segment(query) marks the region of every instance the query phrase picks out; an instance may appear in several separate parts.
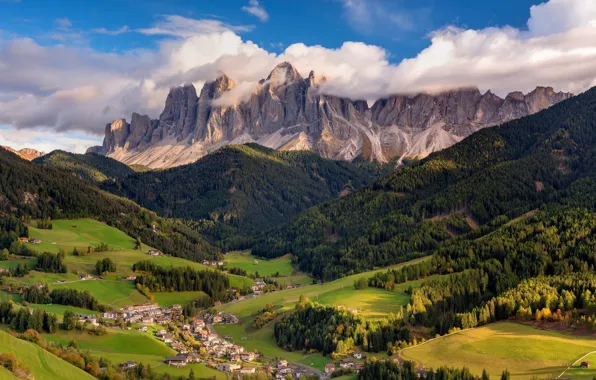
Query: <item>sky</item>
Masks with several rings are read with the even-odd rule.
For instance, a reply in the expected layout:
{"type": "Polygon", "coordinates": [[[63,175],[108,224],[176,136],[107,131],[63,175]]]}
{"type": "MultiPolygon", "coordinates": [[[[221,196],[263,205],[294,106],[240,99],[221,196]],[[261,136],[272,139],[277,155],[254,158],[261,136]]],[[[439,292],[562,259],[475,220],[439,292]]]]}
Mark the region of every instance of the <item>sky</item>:
{"type": "Polygon", "coordinates": [[[451,88],[475,86],[482,91],[491,90],[501,96],[517,89],[527,93],[539,85],[549,85],[558,90],[579,93],[596,84],[596,0],[298,0],[117,0],[58,1],[36,0],[0,0],[0,144],[16,148],[31,147],[45,151],[61,149],[82,153],[88,146],[101,144],[105,125],[118,117],[129,119],[133,111],[158,118],[170,87],[190,83],[198,87],[224,73],[237,82],[237,90],[221,102],[240,102],[279,62],[288,61],[305,77],[312,70],[328,79],[320,90],[325,93],[370,101],[396,93],[435,92],[451,88]]]}

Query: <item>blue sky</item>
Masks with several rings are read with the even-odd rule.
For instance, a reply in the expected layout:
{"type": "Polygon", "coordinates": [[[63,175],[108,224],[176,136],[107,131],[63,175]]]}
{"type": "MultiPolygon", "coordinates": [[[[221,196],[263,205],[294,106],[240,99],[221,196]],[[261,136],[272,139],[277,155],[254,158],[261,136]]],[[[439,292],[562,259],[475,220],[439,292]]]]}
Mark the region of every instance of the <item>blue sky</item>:
{"type": "Polygon", "coordinates": [[[66,0],[52,2],[50,7],[47,0],[0,0],[0,12],[3,16],[2,29],[6,32],[38,38],[41,43],[52,44],[61,42],[51,38],[51,31],[57,28],[59,19],[69,19],[71,29],[86,34],[80,43],[88,44],[96,49],[109,52],[141,48],[154,49],[157,36],[144,36],[139,34],[125,33],[118,36],[86,33],[93,29],[104,28],[113,32],[125,26],[131,29],[147,28],[159,14],[173,14],[191,18],[215,18],[234,25],[253,25],[254,29],[241,35],[264,47],[275,51],[298,41],[310,45],[320,45],[331,48],[338,47],[345,41],[359,41],[384,47],[391,53],[390,60],[396,62],[404,58],[412,57],[429,44],[428,34],[447,25],[455,25],[465,28],[480,29],[485,27],[510,25],[519,28],[526,28],[530,6],[543,2],[538,0],[511,0],[489,1],[467,0],[397,0],[363,1],[366,7],[371,7],[377,3],[386,11],[410,17],[413,25],[406,26],[389,22],[384,25],[375,24],[374,18],[371,25],[360,25],[349,16],[342,0],[261,0],[260,4],[270,16],[264,23],[241,9],[248,4],[246,0],[209,1],[205,0],[172,0],[168,1],[146,0],[96,0],[84,1],[66,0]]]}
{"type": "Polygon", "coordinates": [[[231,104],[243,101],[276,64],[289,60],[303,76],[312,70],[328,79],[320,87],[321,93],[370,101],[398,93],[435,92],[453,88],[476,86],[482,91],[490,90],[503,97],[516,89],[527,93],[539,85],[552,86],[557,90],[579,93],[596,84],[596,0],[509,0],[489,1],[467,0],[172,0],[90,0],[86,1],[0,0],[0,143],[17,147],[32,146],[47,150],[58,148],[80,152],[101,141],[106,123],[119,118],[130,119],[132,111],[158,118],[170,87],[192,82],[198,89],[224,72],[237,82],[237,86],[222,103],[231,104]]]}

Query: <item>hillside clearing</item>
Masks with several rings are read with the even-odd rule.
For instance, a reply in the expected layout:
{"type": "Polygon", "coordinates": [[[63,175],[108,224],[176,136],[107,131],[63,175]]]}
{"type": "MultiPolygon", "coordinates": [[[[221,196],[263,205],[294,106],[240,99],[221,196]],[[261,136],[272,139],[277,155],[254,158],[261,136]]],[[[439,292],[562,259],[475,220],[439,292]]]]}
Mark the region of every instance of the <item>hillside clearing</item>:
{"type": "Polygon", "coordinates": [[[512,378],[521,379],[555,377],[560,373],[570,364],[586,353],[592,351],[596,345],[596,340],[592,338],[577,337],[556,332],[537,329],[533,327],[512,322],[499,322],[482,327],[463,331],[416,346],[403,350],[398,355],[404,359],[423,364],[428,368],[436,368],[444,365],[458,367],[467,366],[474,374],[479,376],[484,368],[493,376],[497,376],[505,369],[509,370],[512,378]]]}

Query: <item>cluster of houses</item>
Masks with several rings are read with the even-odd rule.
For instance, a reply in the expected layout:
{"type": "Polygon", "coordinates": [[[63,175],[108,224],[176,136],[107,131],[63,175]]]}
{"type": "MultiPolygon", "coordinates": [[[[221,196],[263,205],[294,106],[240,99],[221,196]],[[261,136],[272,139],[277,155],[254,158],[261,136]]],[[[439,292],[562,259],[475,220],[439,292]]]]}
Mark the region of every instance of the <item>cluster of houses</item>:
{"type": "Polygon", "coordinates": [[[42,242],[39,238],[31,238],[25,237],[21,237],[19,238],[22,243],[39,244],[42,242]]]}
{"type": "Polygon", "coordinates": [[[212,261],[204,260],[202,263],[203,265],[208,266],[218,267],[219,266],[224,266],[225,264],[225,262],[223,261],[215,261],[217,260],[212,261]]]}
{"type": "Polygon", "coordinates": [[[363,359],[362,353],[358,352],[354,352],[352,357],[348,357],[341,359],[339,363],[330,363],[325,365],[325,373],[330,376],[334,372],[339,369],[350,370],[357,373],[364,367],[364,363],[357,363],[354,359],[363,359]]]}
{"type": "Polygon", "coordinates": [[[125,323],[149,325],[157,324],[162,325],[169,323],[171,321],[180,320],[182,317],[182,306],[178,304],[167,307],[161,307],[155,303],[145,303],[147,304],[127,306],[118,311],[110,312],[106,312],[102,314],[102,319],[109,320],[117,320],[122,319],[125,323]]]}

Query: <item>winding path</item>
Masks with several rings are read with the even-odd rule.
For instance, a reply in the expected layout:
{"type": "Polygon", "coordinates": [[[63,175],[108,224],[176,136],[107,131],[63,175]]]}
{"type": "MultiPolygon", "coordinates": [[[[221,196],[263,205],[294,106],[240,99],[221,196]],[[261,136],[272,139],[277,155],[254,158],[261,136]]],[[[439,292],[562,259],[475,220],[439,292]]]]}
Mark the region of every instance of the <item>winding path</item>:
{"type": "Polygon", "coordinates": [[[562,377],[568,370],[586,357],[592,354],[595,354],[596,352],[596,351],[593,351],[589,352],[578,359],[570,365],[560,374],[556,377],[558,379],[562,377]]]}

